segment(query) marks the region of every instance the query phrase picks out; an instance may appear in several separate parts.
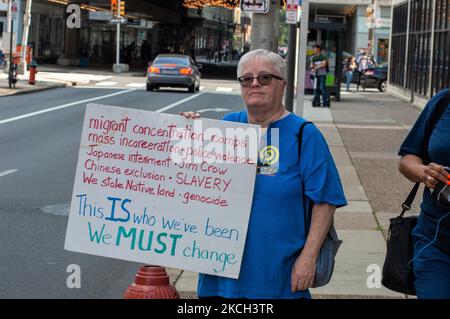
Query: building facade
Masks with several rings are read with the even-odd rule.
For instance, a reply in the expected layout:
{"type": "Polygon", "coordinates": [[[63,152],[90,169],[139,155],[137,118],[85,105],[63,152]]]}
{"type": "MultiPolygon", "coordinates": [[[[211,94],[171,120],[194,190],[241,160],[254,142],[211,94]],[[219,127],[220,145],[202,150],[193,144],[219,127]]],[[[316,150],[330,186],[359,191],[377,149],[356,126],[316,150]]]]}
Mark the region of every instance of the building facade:
{"type": "MultiPolygon", "coordinates": [[[[390,32],[391,20],[391,0],[310,0],[310,21],[323,24],[328,23],[337,23],[345,25],[345,33],[343,39],[342,50],[354,56],[360,49],[373,55],[374,59],[379,63],[388,62],[390,32]]],[[[318,42],[323,41],[320,34],[316,37],[318,42]]]]}
{"type": "Polygon", "coordinates": [[[404,0],[402,1],[394,1],[392,10],[393,22],[391,40],[390,64],[388,92],[401,98],[409,100],[418,106],[422,106],[438,91],[444,88],[448,88],[450,84],[450,4],[450,0],[404,0]]]}
{"type": "MultiPolygon", "coordinates": [[[[235,24],[232,10],[221,7],[206,7],[200,10],[184,7],[183,1],[147,0],[126,0],[125,11],[126,22],[120,26],[120,62],[138,66],[147,65],[157,54],[165,52],[185,53],[193,56],[204,53],[208,50],[231,47],[235,24]]],[[[31,18],[28,41],[28,45],[33,48],[33,57],[40,63],[56,63],[65,65],[112,64],[116,59],[116,24],[111,24],[111,0],[33,0],[31,10],[31,18]],[[70,27],[68,23],[72,12],[67,12],[69,4],[77,4],[80,10],[80,27],[70,27]]],[[[14,0],[19,6],[17,21],[14,22],[15,47],[21,41],[24,0],[14,0]]],[[[0,0],[0,31],[6,32],[7,4],[0,0]]]]}
{"type": "MultiPolygon", "coordinates": [[[[117,25],[110,23],[111,15],[111,0],[33,0],[31,12],[31,21],[29,43],[33,48],[35,58],[40,62],[65,64],[70,65],[79,65],[81,60],[96,64],[110,64],[115,61],[116,35],[117,25]],[[67,24],[70,15],[67,11],[68,5],[72,3],[79,4],[81,11],[81,24],[79,28],[70,28],[67,24]]],[[[122,24],[120,30],[120,59],[122,63],[135,63],[146,64],[151,57],[163,50],[163,44],[160,37],[162,26],[169,24],[181,25],[181,17],[183,9],[180,3],[176,2],[128,0],[125,6],[125,13],[126,23],[122,24]]]]}
{"type": "Polygon", "coordinates": [[[234,15],[234,10],[223,7],[219,7],[205,6],[205,7],[196,9],[192,8],[188,9],[187,15],[188,21],[187,25],[189,33],[186,35],[188,43],[184,46],[195,51],[195,55],[205,57],[212,60],[214,52],[222,52],[233,49],[233,35],[235,30],[234,15]]]}

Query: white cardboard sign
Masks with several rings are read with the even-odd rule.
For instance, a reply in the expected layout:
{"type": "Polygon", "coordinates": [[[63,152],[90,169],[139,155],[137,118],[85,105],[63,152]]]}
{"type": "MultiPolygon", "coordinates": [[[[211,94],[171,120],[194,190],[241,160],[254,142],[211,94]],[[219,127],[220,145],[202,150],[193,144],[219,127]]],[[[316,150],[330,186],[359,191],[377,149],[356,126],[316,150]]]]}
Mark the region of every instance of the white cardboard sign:
{"type": "Polygon", "coordinates": [[[238,279],[252,202],[257,158],[257,147],[250,147],[250,135],[259,130],[259,126],[205,119],[196,121],[179,116],[139,110],[93,104],[89,104],[86,109],[65,243],[66,250],[163,266],[172,267],[238,279]],[[232,137],[235,127],[249,135],[238,134],[232,137]],[[225,159],[228,163],[216,162],[225,159]]]}

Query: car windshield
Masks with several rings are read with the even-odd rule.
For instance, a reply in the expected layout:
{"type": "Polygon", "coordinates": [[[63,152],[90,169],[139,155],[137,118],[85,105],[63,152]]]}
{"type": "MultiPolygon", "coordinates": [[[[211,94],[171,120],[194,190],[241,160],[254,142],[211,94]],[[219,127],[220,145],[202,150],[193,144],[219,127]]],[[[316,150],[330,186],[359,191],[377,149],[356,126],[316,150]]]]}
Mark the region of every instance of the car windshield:
{"type": "Polygon", "coordinates": [[[179,57],[157,57],[154,62],[154,64],[168,64],[185,65],[185,66],[189,65],[189,61],[187,58],[179,57]]]}

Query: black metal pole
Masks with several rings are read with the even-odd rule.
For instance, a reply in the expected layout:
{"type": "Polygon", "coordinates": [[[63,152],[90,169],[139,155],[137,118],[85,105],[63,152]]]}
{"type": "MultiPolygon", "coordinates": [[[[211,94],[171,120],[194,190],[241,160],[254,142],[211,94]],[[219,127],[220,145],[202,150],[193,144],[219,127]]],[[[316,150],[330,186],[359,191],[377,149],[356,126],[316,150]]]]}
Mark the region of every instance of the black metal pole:
{"type": "Polygon", "coordinates": [[[13,56],[13,35],[14,19],[11,18],[11,23],[10,42],[10,59],[8,73],[8,80],[9,88],[11,88],[13,83],[12,84],[13,78],[12,80],[13,74],[12,74],[13,56]]]}
{"type": "Polygon", "coordinates": [[[294,88],[295,74],[296,45],[297,31],[297,24],[289,24],[288,40],[288,44],[287,67],[287,82],[285,96],[285,105],[287,110],[291,112],[293,111],[294,88]]]}
{"type": "Polygon", "coordinates": [[[411,92],[410,103],[413,104],[414,100],[414,94],[416,86],[417,69],[416,66],[416,39],[414,35],[411,39],[412,40],[411,47],[413,48],[412,52],[413,52],[412,58],[412,62],[411,73],[412,74],[411,79],[411,83],[410,88],[411,86],[411,92]]]}

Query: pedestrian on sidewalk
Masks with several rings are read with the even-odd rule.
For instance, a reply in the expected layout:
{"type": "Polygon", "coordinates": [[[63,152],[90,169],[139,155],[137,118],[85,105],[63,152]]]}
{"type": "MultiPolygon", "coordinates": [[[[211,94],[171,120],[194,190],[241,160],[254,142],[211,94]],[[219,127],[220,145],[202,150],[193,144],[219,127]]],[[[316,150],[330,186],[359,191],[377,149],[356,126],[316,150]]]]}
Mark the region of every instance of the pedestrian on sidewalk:
{"type": "Polygon", "coordinates": [[[361,85],[361,81],[368,67],[368,59],[366,55],[366,53],[362,48],[356,58],[357,70],[358,77],[357,80],[357,89],[359,92],[359,88],[361,85]]]}
{"type": "MultiPolygon", "coordinates": [[[[245,54],[240,60],[237,71],[241,92],[246,108],[240,112],[225,115],[224,120],[234,122],[260,124],[269,143],[261,145],[258,154],[262,154],[264,149],[269,149],[279,155],[268,159],[259,157],[251,211],[239,279],[233,279],[203,274],[199,274],[198,291],[199,298],[279,298],[288,299],[311,298],[309,290],[314,280],[318,253],[331,225],[336,207],[345,206],[346,202],[341,183],[334,161],[324,138],[318,129],[312,124],[304,126],[302,142],[300,146],[298,135],[301,125],[306,122],[303,118],[287,111],[283,103],[283,97],[286,86],[286,62],[281,56],[268,50],[258,49],[245,54]],[[312,216],[310,226],[305,224],[305,216],[312,216]],[[278,134],[279,143],[273,142],[278,134]],[[298,152],[292,150],[301,150],[301,159],[298,152]]],[[[188,112],[181,114],[191,118],[198,118],[199,114],[188,112]]]]}
{"type": "Polygon", "coordinates": [[[349,92],[350,92],[350,86],[352,82],[353,76],[353,74],[357,67],[355,60],[355,57],[351,56],[350,56],[347,61],[345,66],[346,82],[346,91],[349,92]]]}
{"type": "Polygon", "coordinates": [[[414,244],[414,256],[412,261],[415,278],[416,293],[418,298],[440,298],[450,299],[450,211],[442,208],[433,200],[431,193],[439,181],[450,185],[450,172],[445,170],[443,166],[450,166],[450,101],[447,89],[439,92],[430,100],[414,125],[412,129],[401,146],[399,153],[402,157],[399,166],[400,172],[410,180],[414,182],[422,182],[425,186],[418,222],[412,233],[414,244]],[[432,130],[432,134],[428,142],[425,139],[427,123],[429,123],[439,103],[445,103],[446,108],[432,130]],[[425,165],[423,158],[429,158],[430,164],[425,165]],[[445,98],[446,101],[438,102],[445,98]]]}
{"type": "Polygon", "coordinates": [[[329,93],[326,86],[326,79],[328,71],[328,59],[325,55],[321,53],[322,49],[319,44],[315,44],[313,47],[314,54],[311,60],[311,64],[310,66],[311,72],[314,76],[314,94],[313,107],[320,106],[320,94],[322,97],[323,107],[330,107],[330,98],[329,93]]]}

